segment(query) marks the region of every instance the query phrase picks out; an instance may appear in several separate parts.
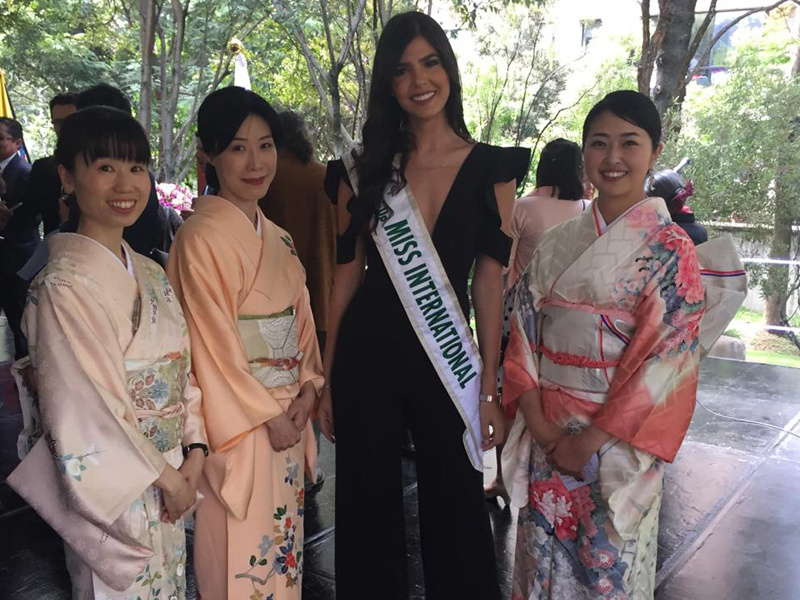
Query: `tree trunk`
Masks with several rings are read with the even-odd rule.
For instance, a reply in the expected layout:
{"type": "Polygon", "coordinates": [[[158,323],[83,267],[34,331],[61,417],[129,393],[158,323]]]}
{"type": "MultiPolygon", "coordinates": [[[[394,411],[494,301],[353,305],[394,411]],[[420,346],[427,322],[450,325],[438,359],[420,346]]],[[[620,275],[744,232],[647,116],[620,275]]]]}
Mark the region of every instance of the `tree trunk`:
{"type": "MultiPolygon", "coordinates": [[[[776,184],[775,212],[773,233],[770,248],[770,258],[787,260],[791,258],[792,233],[795,216],[792,203],[789,199],[797,191],[788,189],[781,183],[780,176],[776,184]]],[[[765,318],[767,325],[778,326],[786,326],[785,319],[786,303],[788,299],[788,289],[790,269],[784,265],[778,265],[769,268],[764,290],[766,303],[765,318]]],[[[800,77],[800,47],[798,47],[796,56],[790,76],[794,78],[800,77]]],[[[789,127],[789,140],[796,139],[799,133],[797,123],[789,127]]],[[[797,26],[800,30],[800,18],[797,26]]]]}
{"type": "Polygon", "coordinates": [[[674,103],[680,105],[682,99],[677,99],[678,91],[682,89],[682,84],[685,77],[684,66],[692,36],[697,0],[672,0],[665,5],[666,11],[660,15],[659,20],[665,20],[664,37],[656,59],[657,71],[657,77],[653,97],[654,102],[663,120],[674,103]]]}
{"type": "Polygon", "coordinates": [[[139,110],[139,120],[146,132],[150,135],[152,123],[152,69],[155,59],[154,53],[155,33],[157,19],[154,0],[139,0],[140,31],[140,50],[141,58],[140,81],[139,110]]]}

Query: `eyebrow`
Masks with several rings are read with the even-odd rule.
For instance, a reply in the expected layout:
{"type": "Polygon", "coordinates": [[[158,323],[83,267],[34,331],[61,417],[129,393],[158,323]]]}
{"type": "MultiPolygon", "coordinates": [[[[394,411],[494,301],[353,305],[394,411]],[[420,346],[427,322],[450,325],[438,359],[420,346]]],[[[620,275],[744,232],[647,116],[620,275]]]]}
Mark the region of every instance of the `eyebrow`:
{"type": "MultiPolygon", "coordinates": [[[[432,58],[438,58],[438,54],[434,52],[418,60],[418,62],[423,62],[432,58]]],[[[399,66],[408,66],[409,62],[400,62],[396,65],[399,66]]]]}
{"type": "MultiPolygon", "coordinates": [[[[620,133],[620,137],[642,137],[638,132],[626,132],[621,134],[620,133]]],[[[609,134],[601,132],[593,133],[588,137],[599,137],[608,138],[612,137],[609,134]]]]}
{"type": "MultiPolygon", "coordinates": [[[[233,141],[248,141],[248,139],[246,138],[238,137],[234,137],[233,141]]],[[[272,138],[273,136],[272,134],[268,134],[258,139],[261,140],[272,138]]]]}

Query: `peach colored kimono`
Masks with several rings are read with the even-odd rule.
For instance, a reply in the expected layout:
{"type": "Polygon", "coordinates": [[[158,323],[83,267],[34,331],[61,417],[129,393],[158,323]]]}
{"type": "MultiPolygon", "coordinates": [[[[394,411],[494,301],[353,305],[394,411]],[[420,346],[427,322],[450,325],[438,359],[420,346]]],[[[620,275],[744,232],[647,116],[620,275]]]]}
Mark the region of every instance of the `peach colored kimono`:
{"type": "Polygon", "coordinates": [[[190,374],[189,338],[182,311],[160,266],[126,247],[134,276],[105,246],[85,236],[63,233],[49,238],[50,261],[32,284],[23,322],[38,386],[38,398],[25,397],[40,414],[43,433],[17,469],[8,477],[8,482],[64,539],[75,600],[158,598],[181,600],[185,599],[185,541],[183,519],[173,525],[160,521],[163,505],[160,491],[152,485],[168,463],[177,468],[183,462],[181,445],[207,442],[200,407],[200,394],[190,374]]]}
{"type": "Polygon", "coordinates": [[[192,341],[195,373],[204,396],[203,407],[212,453],[206,462],[200,489],[206,497],[197,514],[195,537],[195,567],[198,589],[204,600],[248,599],[300,599],[303,565],[304,463],[315,463],[316,449],[309,422],[300,444],[278,454],[271,447],[265,423],[287,409],[302,385],[311,380],[319,391],[323,382],[321,363],[304,275],[290,236],[257,212],[260,232],[236,206],[217,196],[198,197],[194,213],[178,232],[171,250],[168,274],[183,305],[192,341]]]}

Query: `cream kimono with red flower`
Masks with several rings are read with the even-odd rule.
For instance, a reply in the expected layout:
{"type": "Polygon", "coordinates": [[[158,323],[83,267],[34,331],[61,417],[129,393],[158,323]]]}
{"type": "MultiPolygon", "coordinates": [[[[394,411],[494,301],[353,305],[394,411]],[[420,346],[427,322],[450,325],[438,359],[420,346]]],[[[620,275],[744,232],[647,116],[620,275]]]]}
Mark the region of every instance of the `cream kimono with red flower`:
{"type": "Polygon", "coordinates": [[[177,469],[183,461],[182,445],[206,442],[199,391],[190,374],[189,338],[182,311],[161,267],[126,247],[132,275],[116,256],[98,242],[82,235],[63,233],[49,237],[50,262],[32,283],[23,322],[38,386],[38,397],[23,393],[31,411],[40,412],[43,434],[7,481],[64,539],[74,598],[82,600],[153,598],[184,600],[186,588],[186,550],[183,520],[171,524],[160,521],[164,508],[161,491],[152,485],[168,463],[177,469]]]}
{"type": "Polygon", "coordinates": [[[695,247],[683,231],[672,222],[663,200],[651,197],[637,204],[605,229],[595,204],[581,215],[546,232],[519,285],[505,362],[504,401],[512,412],[521,394],[538,387],[545,419],[561,426],[566,434],[575,434],[591,424],[614,436],[589,462],[579,482],[551,469],[541,448],[530,438],[520,411],[512,428],[502,461],[515,504],[521,507],[512,600],[644,599],[653,597],[656,559],[658,517],[665,462],[673,460],[689,426],[695,403],[699,358],[736,312],[746,289],[744,273],[728,239],[711,243],[709,255],[726,257],[728,272],[710,287],[723,292],[706,294],[695,247]],[[707,334],[700,333],[708,320],[707,334]]]}

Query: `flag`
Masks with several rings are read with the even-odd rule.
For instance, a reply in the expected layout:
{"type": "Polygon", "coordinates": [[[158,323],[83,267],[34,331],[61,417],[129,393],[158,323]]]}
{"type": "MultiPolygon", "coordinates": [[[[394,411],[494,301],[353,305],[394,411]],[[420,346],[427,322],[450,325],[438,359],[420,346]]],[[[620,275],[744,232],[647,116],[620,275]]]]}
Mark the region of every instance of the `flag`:
{"type": "MultiPolygon", "coordinates": [[[[13,119],[17,119],[7,91],[5,74],[4,70],[0,69],[0,117],[5,117],[13,119]]],[[[24,140],[18,154],[27,162],[31,162],[24,140]]]]}
{"type": "Polygon", "coordinates": [[[5,72],[0,68],[0,117],[14,118],[14,112],[6,89],[5,72]]]}
{"type": "Polygon", "coordinates": [[[251,84],[248,71],[247,62],[243,52],[240,51],[235,57],[234,86],[242,87],[250,91],[251,87],[251,84]]]}

